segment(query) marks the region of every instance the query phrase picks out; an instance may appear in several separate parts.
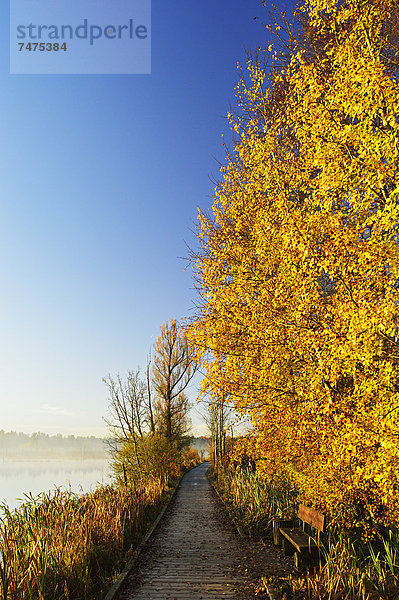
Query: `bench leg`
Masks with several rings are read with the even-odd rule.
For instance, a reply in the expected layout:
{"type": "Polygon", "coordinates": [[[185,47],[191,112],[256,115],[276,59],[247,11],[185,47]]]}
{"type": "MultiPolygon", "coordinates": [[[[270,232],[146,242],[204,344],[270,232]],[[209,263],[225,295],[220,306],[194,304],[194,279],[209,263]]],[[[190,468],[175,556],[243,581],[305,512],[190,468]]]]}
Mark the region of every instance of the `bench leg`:
{"type": "Polygon", "coordinates": [[[297,571],[301,571],[304,569],[303,558],[300,553],[301,552],[296,551],[295,553],[294,551],[294,566],[296,570],[297,571]]]}
{"type": "Polygon", "coordinates": [[[313,548],[310,554],[310,566],[319,568],[322,559],[319,548],[313,548]]]}
{"type": "Polygon", "coordinates": [[[282,542],[282,537],[279,530],[280,522],[280,521],[276,519],[274,520],[273,521],[273,539],[274,545],[279,546],[281,546],[282,542]]]}
{"type": "Polygon", "coordinates": [[[299,552],[296,551],[294,554],[294,566],[297,571],[302,571],[308,568],[313,567],[320,567],[320,561],[318,548],[312,548],[310,552],[309,551],[299,552]]]}
{"type": "Polygon", "coordinates": [[[283,538],[282,541],[282,548],[285,556],[290,556],[294,555],[295,550],[294,547],[286,538],[283,538]]]}

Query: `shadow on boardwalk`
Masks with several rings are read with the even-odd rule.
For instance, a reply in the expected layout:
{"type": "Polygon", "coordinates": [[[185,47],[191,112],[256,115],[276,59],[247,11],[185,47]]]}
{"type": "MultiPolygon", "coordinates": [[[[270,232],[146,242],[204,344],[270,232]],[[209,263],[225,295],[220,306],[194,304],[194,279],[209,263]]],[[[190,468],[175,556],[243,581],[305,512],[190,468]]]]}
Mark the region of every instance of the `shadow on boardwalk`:
{"type": "Polygon", "coordinates": [[[226,517],[224,509],[215,496],[206,476],[206,472],[209,465],[205,463],[187,473],[183,479],[175,497],[156,532],[150,539],[137,564],[120,591],[117,600],[208,600],[261,598],[261,595],[255,596],[254,583],[260,575],[281,574],[287,570],[279,552],[270,545],[242,541],[226,517]]]}

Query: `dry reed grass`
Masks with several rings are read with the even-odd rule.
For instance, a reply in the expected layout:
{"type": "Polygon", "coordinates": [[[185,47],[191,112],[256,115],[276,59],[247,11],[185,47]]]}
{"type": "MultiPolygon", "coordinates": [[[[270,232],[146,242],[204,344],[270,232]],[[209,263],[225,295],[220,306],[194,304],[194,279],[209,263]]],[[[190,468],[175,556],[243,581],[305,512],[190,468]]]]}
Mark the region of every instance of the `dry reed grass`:
{"type": "Polygon", "coordinates": [[[13,511],[4,506],[0,527],[0,600],[90,600],[95,598],[111,584],[127,559],[132,545],[137,544],[149,524],[155,517],[165,497],[167,484],[159,478],[136,482],[133,488],[106,486],[99,487],[94,492],[79,496],[70,492],[57,490],[54,494],[42,494],[36,498],[26,495],[24,505],[13,511]]]}
{"type": "MultiPolygon", "coordinates": [[[[272,578],[274,586],[284,600],[399,600],[399,532],[386,530],[379,538],[365,543],[342,532],[331,532],[323,551],[324,557],[323,566],[318,570],[314,570],[301,576],[291,576],[287,579],[272,578]]],[[[213,471],[212,478],[220,493],[229,504],[234,516],[248,532],[265,530],[273,518],[291,516],[296,514],[295,493],[281,480],[266,481],[250,470],[236,470],[220,467],[217,471],[213,471]]]]}

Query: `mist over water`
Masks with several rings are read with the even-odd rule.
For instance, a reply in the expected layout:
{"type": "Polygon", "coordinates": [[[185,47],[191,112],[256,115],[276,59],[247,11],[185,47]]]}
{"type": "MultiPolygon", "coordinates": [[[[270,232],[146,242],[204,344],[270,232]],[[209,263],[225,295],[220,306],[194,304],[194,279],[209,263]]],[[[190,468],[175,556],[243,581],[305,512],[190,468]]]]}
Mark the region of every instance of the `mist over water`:
{"type": "MultiPolygon", "coordinates": [[[[24,502],[24,495],[32,494],[34,497],[43,492],[53,492],[58,488],[76,493],[84,493],[95,489],[98,485],[111,483],[112,477],[108,447],[103,439],[92,436],[83,437],[70,435],[65,437],[59,434],[51,436],[43,433],[26,434],[21,432],[0,430],[0,504],[5,503],[12,509],[24,502]]],[[[191,445],[196,448],[201,456],[206,456],[209,452],[209,441],[205,438],[192,438],[191,445]]],[[[3,512],[0,507],[0,518],[3,512]]]]}
{"type": "MultiPolygon", "coordinates": [[[[53,491],[57,488],[70,489],[74,492],[80,493],[92,490],[100,484],[111,483],[111,471],[108,459],[98,459],[74,460],[18,460],[0,459],[0,501],[7,503],[10,508],[14,508],[20,504],[25,494],[31,493],[35,496],[44,491],[53,491]]],[[[0,517],[2,512],[0,509],[0,517]]]]}

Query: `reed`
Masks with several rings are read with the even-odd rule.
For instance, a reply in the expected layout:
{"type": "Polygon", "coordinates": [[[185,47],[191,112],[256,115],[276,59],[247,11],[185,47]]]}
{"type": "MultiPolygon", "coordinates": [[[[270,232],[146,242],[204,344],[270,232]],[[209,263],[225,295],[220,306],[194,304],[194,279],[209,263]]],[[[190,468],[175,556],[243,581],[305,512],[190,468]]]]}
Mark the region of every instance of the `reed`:
{"type": "Polygon", "coordinates": [[[295,500],[296,494],[287,483],[280,478],[266,480],[250,470],[234,470],[223,467],[213,470],[211,477],[218,491],[227,503],[234,516],[248,533],[259,532],[269,525],[275,517],[291,517],[295,512],[295,500]]]}
{"type": "Polygon", "coordinates": [[[28,495],[20,508],[11,511],[4,504],[0,527],[0,600],[91,600],[99,597],[113,582],[124,565],[129,555],[159,511],[167,491],[167,483],[159,479],[150,478],[136,482],[132,488],[107,486],[101,486],[93,492],[79,496],[67,491],[58,490],[51,494],[45,493],[35,497],[28,495]]]}
{"type": "Polygon", "coordinates": [[[357,540],[353,540],[344,533],[335,534],[324,549],[325,563],[318,572],[306,576],[307,599],[352,600],[399,600],[399,532],[387,531],[384,539],[364,544],[357,540]]]}
{"type": "MultiPolygon", "coordinates": [[[[399,531],[386,530],[380,534],[380,538],[366,543],[359,538],[346,532],[331,531],[323,548],[323,563],[320,569],[285,577],[269,577],[265,582],[274,588],[284,600],[399,600],[399,531]]],[[[220,467],[212,471],[211,477],[220,494],[228,504],[229,509],[248,533],[265,531],[273,518],[294,516],[296,512],[296,494],[282,478],[263,480],[256,472],[220,467]]]]}

